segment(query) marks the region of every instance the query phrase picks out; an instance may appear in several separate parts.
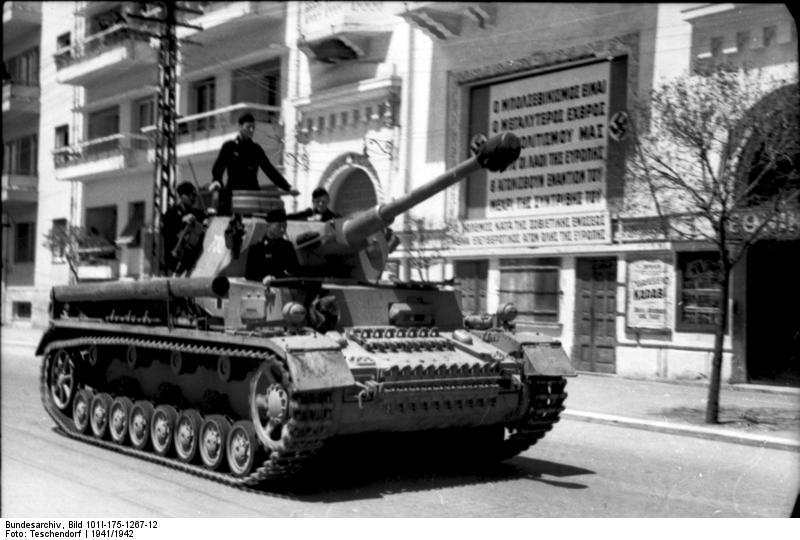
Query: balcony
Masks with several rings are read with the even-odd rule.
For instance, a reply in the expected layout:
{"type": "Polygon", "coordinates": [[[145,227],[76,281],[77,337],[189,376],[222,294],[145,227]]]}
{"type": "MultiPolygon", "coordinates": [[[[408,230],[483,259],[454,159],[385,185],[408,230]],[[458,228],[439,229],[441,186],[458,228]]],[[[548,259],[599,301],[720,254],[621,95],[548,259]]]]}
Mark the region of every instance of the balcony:
{"type": "Polygon", "coordinates": [[[319,61],[329,63],[356,59],[378,61],[385,59],[391,29],[388,23],[398,7],[392,2],[304,2],[301,8],[301,37],[297,45],[309,58],[319,61]]]}
{"type": "Polygon", "coordinates": [[[15,83],[12,81],[4,81],[2,89],[2,111],[4,122],[10,123],[17,123],[32,120],[39,116],[40,106],[40,90],[38,86],[32,86],[15,83]]]}
{"type": "Polygon", "coordinates": [[[118,24],[110,28],[90,36],[70,47],[57,51],[54,56],[57,69],[57,79],[59,83],[83,86],[97,82],[110,80],[133,68],[143,66],[157,66],[158,51],[150,45],[150,35],[127,24],[118,24]]]}
{"type": "Polygon", "coordinates": [[[87,181],[96,179],[111,172],[129,169],[144,168],[148,166],[147,157],[147,151],[150,145],[150,139],[144,135],[125,133],[120,133],[84,142],[74,146],[55,149],[53,153],[57,180],[78,180],[87,181]]]}
{"type": "Polygon", "coordinates": [[[6,172],[4,171],[2,175],[2,203],[30,203],[35,204],[37,200],[38,175],[34,172],[30,171],[18,171],[6,172]]]}
{"type": "Polygon", "coordinates": [[[466,24],[469,20],[482,30],[495,25],[496,19],[497,7],[488,2],[409,2],[404,3],[406,10],[401,14],[409,23],[423,31],[434,39],[442,41],[459,36],[466,29],[466,24]]]}
{"type": "MultiPolygon", "coordinates": [[[[286,2],[252,2],[248,1],[230,2],[203,1],[199,2],[184,2],[184,6],[204,12],[202,15],[188,16],[185,22],[200,27],[204,30],[199,30],[178,26],[177,33],[179,38],[191,37],[192,41],[207,45],[247,33],[252,30],[261,29],[267,24],[282,23],[286,18],[286,2]]],[[[279,25],[280,31],[280,36],[270,36],[269,41],[273,43],[283,43],[283,25],[279,25]]]]}
{"type": "Polygon", "coordinates": [[[40,29],[42,16],[41,9],[42,2],[29,2],[9,1],[3,3],[3,43],[6,44],[40,29]]]}
{"type": "MultiPolygon", "coordinates": [[[[283,127],[280,123],[280,107],[251,103],[238,103],[206,112],[179,118],[177,125],[178,138],[176,146],[176,153],[179,158],[208,153],[217,153],[224,142],[233,138],[239,132],[238,117],[247,110],[255,117],[257,129],[254,139],[263,147],[269,158],[280,152],[280,147],[283,136],[283,127]]],[[[142,129],[142,133],[154,139],[156,126],[149,126],[142,129]]],[[[152,162],[155,158],[152,149],[148,154],[148,160],[152,162]]]]}

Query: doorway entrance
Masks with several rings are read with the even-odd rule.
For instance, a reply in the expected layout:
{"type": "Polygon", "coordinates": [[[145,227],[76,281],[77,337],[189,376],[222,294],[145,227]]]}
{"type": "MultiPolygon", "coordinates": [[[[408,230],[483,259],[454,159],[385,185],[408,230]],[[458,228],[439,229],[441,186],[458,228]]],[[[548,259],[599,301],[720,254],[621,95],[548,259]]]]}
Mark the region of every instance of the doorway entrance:
{"type": "Polygon", "coordinates": [[[572,357],[574,366],[577,370],[606,373],[616,373],[615,353],[616,339],[616,298],[617,262],[615,258],[587,258],[576,260],[576,271],[575,337],[572,357]]]}
{"type": "Polygon", "coordinates": [[[752,382],[800,386],[800,278],[800,240],[788,241],[760,241],[751,246],[747,255],[746,302],[747,307],[746,324],[746,360],[748,379],[752,382]]]}

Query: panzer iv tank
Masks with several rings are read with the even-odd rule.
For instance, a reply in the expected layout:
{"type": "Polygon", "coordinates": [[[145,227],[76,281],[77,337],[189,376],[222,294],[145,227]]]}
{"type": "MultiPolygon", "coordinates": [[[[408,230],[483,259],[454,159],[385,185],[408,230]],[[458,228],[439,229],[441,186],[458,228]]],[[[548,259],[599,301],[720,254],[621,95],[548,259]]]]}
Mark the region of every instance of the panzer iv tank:
{"type": "MultiPolygon", "coordinates": [[[[520,142],[508,132],[485,142],[474,156],[397,200],[326,223],[289,221],[286,234],[295,247],[303,275],[261,283],[244,279],[248,249],[262,239],[267,223],[258,212],[212,217],[202,242],[202,250],[185,276],[57,286],[52,289],[50,325],[36,351],[42,356],[41,394],[44,407],[65,436],[240,487],[300,473],[328,443],[381,433],[466,433],[482,443],[462,450],[480,452],[474,459],[503,459],[516,455],[540,439],[559,419],[565,397],[566,378],[575,374],[559,341],[538,334],[511,332],[512,307],[507,305],[497,317],[463,317],[455,291],[430,283],[389,283],[378,280],[394,242],[387,225],[398,215],[480,169],[503,170],[519,156],[520,142]]],[[[244,193],[237,199],[247,207],[257,195],[244,193]]]]}

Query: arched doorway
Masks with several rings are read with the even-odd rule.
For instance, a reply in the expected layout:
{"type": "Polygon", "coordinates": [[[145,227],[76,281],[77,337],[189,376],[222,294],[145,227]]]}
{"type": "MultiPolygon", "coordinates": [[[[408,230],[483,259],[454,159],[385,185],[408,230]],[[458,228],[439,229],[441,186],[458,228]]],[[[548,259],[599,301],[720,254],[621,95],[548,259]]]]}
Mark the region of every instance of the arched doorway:
{"type": "Polygon", "coordinates": [[[331,208],[344,217],[364,209],[374,207],[378,201],[374,186],[368,174],[361,168],[354,167],[333,183],[331,190],[331,208]]]}

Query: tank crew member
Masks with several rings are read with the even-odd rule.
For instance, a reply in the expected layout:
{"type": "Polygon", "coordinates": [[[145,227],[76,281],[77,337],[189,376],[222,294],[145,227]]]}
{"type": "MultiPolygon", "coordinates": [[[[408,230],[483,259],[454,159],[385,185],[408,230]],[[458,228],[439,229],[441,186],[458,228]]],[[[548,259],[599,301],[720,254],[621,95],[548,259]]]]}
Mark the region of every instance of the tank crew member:
{"type": "Polygon", "coordinates": [[[312,207],[306,209],[302,211],[286,216],[291,220],[320,221],[328,221],[341,216],[333,211],[329,208],[330,200],[330,196],[325,188],[319,187],[312,192],[312,207]]]}
{"type": "Polygon", "coordinates": [[[263,241],[250,247],[246,263],[245,277],[249,280],[266,282],[273,279],[298,275],[299,265],[294,248],[291,242],[284,238],[287,217],[284,209],[274,209],[267,214],[267,228],[263,241]]]}
{"type": "Polygon", "coordinates": [[[197,191],[192,183],[184,181],[177,188],[178,201],[164,213],[162,228],[166,271],[172,273],[179,269],[180,263],[184,256],[191,253],[199,255],[203,230],[203,223],[206,218],[205,213],[194,206],[197,196],[197,191]]]}
{"type": "Polygon", "coordinates": [[[287,193],[296,196],[299,192],[294,190],[278,170],[272,165],[261,146],[252,140],[255,129],[255,119],[251,113],[245,113],[238,119],[239,133],[235,139],[225,142],[222,146],[212,168],[212,176],[213,180],[209,187],[211,191],[219,191],[218,213],[228,215],[231,211],[232,190],[259,190],[258,177],[258,168],[261,168],[273,184],[287,193]],[[222,180],[223,174],[227,169],[227,183],[223,185],[222,180]]]}

